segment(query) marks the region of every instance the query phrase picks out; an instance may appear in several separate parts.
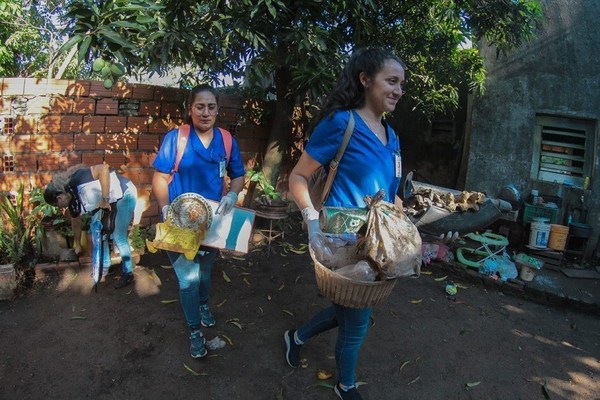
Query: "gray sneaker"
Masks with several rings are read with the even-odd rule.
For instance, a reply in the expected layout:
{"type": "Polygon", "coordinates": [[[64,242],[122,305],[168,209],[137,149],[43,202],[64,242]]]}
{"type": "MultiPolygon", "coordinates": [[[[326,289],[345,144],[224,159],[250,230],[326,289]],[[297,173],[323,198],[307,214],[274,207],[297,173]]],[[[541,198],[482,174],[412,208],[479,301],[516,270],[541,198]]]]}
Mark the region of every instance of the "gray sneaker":
{"type": "Polygon", "coordinates": [[[200,330],[196,330],[191,332],[190,337],[190,353],[193,358],[199,358],[203,357],[207,355],[207,350],[205,346],[205,339],[200,330]]]}
{"type": "Polygon", "coordinates": [[[201,325],[206,328],[214,326],[216,323],[214,316],[210,311],[208,306],[209,305],[205,304],[204,305],[200,305],[199,312],[200,310],[201,321],[201,325]]]}

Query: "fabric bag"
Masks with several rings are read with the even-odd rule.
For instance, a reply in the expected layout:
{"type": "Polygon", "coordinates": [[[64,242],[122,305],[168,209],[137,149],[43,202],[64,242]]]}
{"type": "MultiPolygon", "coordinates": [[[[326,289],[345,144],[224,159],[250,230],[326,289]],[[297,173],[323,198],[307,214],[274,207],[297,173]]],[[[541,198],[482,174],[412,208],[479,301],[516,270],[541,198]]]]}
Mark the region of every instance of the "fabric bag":
{"type": "Polygon", "coordinates": [[[381,189],[374,197],[368,196],[364,197],[369,209],[367,217],[365,237],[360,238],[357,243],[357,254],[360,258],[369,260],[378,270],[380,279],[392,279],[420,274],[422,258],[422,244],[420,235],[416,227],[401,209],[390,203],[382,200],[385,194],[381,189]]]}
{"type": "Polygon", "coordinates": [[[352,110],[349,111],[349,121],[347,126],[339,149],[334,159],[329,164],[329,169],[325,166],[320,166],[311,176],[308,182],[308,189],[312,204],[317,211],[320,211],[328,197],[334,179],[337,172],[337,168],[351,137],[355,124],[352,110]]]}

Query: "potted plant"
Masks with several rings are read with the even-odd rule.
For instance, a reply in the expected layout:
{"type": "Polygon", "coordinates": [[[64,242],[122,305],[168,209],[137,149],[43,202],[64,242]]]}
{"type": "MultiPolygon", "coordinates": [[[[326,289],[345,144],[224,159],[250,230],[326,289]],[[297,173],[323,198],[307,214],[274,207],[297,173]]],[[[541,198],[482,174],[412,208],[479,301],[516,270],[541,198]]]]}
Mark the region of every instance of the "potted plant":
{"type": "Polygon", "coordinates": [[[39,239],[36,235],[40,222],[38,215],[27,211],[24,201],[24,187],[22,183],[18,191],[13,193],[0,195],[0,209],[1,213],[0,224],[0,299],[11,298],[13,293],[19,282],[24,282],[28,278],[32,278],[34,273],[33,266],[37,258],[36,248],[39,248],[39,239]]]}
{"type": "Polygon", "coordinates": [[[270,214],[287,215],[289,208],[289,203],[286,201],[281,199],[281,193],[276,190],[266,177],[263,172],[259,169],[257,164],[254,169],[248,171],[246,175],[249,180],[249,185],[248,192],[252,198],[254,195],[254,202],[253,207],[259,211],[270,214]]]}
{"type": "Polygon", "coordinates": [[[65,249],[69,249],[73,235],[69,220],[61,209],[45,202],[43,195],[43,189],[36,188],[31,191],[30,203],[33,207],[32,214],[37,215],[40,220],[36,234],[40,240],[41,252],[42,257],[48,259],[56,259],[60,258],[61,254],[65,249]]]}

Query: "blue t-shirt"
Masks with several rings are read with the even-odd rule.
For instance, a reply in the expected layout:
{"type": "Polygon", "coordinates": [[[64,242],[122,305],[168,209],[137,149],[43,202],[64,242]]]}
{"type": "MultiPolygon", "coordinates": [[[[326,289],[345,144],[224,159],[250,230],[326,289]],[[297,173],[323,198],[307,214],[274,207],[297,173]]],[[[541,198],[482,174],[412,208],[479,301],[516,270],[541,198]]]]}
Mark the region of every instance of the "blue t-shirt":
{"type": "MultiPolygon", "coordinates": [[[[220,176],[220,163],[226,163],[226,152],[221,132],[218,128],[214,129],[213,139],[207,149],[203,146],[192,125],[189,136],[178,170],[169,186],[169,200],[173,201],[179,194],[191,192],[199,194],[208,199],[218,201],[222,198],[223,182],[224,176],[220,176]]],[[[153,163],[153,167],[160,172],[170,174],[175,162],[177,147],[178,128],[168,132],[165,136],[156,158],[153,163]]],[[[232,180],[245,174],[244,166],[240,151],[236,140],[232,138],[232,148],[229,162],[226,167],[227,174],[232,180]]]]}
{"type": "MultiPolygon", "coordinates": [[[[400,145],[397,135],[389,125],[385,124],[388,143],[384,145],[355,111],[353,111],[355,122],[353,133],[341,160],[328,198],[324,205],[336,207],[365,207],[364,195],[375,195],[379,189],[385,189],[386,200],[393,203],[400,183],[400,177],[396,177],[395,162],[395,156],[400,157],[400,145]]],[[[341,144],[349,119],[349,111],[336,111],[333,115],[325,118],[316,126],[307,144],[306,151],[310,156],[324,166],[328,166],[329,162],[334,159],[341,144]]]]}

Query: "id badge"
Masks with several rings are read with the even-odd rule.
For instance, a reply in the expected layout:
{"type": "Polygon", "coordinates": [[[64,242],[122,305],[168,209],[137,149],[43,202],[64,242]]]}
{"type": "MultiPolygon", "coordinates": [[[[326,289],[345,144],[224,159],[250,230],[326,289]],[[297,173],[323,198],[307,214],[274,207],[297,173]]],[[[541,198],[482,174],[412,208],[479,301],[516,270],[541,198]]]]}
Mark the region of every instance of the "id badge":
{"type": "Polygon", "coordinates": [[[226,170],[226,162],[224,159],[223,161],[219,161],[219,174],[220,178],[223,178],[225,176],[226,170]]]}
{"type": "Polygon", "coordinates": [[[395,163],[395,177],[397,178],[401,178],[402,176],[402,158],[400,154],[396,154],[394,155],[395,163]]]}

